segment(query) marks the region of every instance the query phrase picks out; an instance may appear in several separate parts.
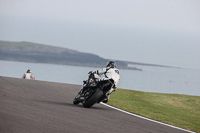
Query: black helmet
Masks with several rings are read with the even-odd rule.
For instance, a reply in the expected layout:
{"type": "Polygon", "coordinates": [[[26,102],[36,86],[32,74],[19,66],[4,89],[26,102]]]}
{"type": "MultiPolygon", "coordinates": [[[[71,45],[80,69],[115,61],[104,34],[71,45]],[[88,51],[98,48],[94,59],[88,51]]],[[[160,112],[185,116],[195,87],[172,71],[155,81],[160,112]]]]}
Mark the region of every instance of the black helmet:
{"type": "Polygon", "coordinates": [[[106,67],[115,68],[116,68],[116,63],[112,61],[110,61],[108,62],[106,67]]]}
{"type": "Polygon", "coordinates": [[[30,68],[29,70],[28,68],[27,73],[31,73],[30,68]]]}

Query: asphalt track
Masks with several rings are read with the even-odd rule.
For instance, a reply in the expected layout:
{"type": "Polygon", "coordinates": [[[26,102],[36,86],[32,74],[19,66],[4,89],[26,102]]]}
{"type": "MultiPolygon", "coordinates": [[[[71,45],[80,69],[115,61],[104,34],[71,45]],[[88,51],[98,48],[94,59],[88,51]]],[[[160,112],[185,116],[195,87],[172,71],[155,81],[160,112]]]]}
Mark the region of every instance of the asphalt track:
{"type": "Polygon", "coordinates": [[[15,78],[3,77],[0,76],[0,133],[80,133],[146,133],[179,133],[188,132],[181,130],[177,129],[157,123],[142,119],[113,109],[108,107],[101,104],[97,104],[90,108],[83,108],[81,104],[79,105],[73,105],[73,99],[80,89],[80,85],[75,85],[59,83],[40,81],[34,80],[36,81],[15,78]]]}

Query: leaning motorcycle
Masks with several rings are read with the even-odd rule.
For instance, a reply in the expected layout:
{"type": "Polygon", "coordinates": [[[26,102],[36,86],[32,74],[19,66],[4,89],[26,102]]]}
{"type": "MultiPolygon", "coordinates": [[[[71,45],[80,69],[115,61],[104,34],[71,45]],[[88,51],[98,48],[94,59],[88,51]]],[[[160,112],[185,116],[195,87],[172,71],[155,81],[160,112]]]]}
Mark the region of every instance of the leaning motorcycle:
{"type": "Polygon", "coordinates": [[[76,104],[82,103],[83,107],[88,108],[92,107],[95,103],[99,103],[106,99],[109,94],[110,89],[114,86],[114,82],[111,78],[111,80],[99,81],[98,80],[100,77],[98,75],[91,72],[89,72],[88,79],[85,81],[83,81],[83,86],[82,88],[76,96],[73,101],[73,104],[78,105],[76,104]]]}

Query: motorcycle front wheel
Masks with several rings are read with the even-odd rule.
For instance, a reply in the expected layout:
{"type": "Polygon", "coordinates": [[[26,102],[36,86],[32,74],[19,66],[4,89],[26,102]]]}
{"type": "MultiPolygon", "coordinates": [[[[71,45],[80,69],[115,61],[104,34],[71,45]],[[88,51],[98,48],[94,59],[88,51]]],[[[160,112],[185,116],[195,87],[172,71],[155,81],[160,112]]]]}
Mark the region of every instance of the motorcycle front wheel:
{"type": "Polygon", "coordinates": [[[79,99],[78,99],[75,97],[73,101],[73,105],[74,104],[76,105],[80,103],[79,99]]]}
{"type": "Polygon", "coordinates": [[[73,101],[73,105],[74,104],[76,105],[80,103],[80,98],[79,100],[81,92],[81,90],[76,96],[73,101]]]}
{"type": "Polygon", "coordinates": [[[89,108],[94,105],[98,100],[99,102],[99,100],[103,95],[103,91],[99,88],[97,88],[95,92],[90,98],[85,101],[83,101],[82,105],[83,103],[83,107],[88,108],[89,108]]]}

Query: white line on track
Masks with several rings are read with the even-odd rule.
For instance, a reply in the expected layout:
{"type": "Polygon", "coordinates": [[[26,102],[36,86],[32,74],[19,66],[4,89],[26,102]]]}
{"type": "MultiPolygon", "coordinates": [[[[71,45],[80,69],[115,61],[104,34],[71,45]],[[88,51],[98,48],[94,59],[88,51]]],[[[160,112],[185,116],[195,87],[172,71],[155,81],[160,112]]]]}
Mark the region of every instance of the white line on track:
{"type": "Polygon", "coordinates": [[[147,118],[145,118],[145,117],[134,114],[120,109],[109,105],[101,102],[101,104],[111,108],[122,112],[136,117],[144,119],[150,121],[161,124],[167,126],[177,129],[191,133],[196,133],[185,129],[184,129],[171,125],[167,124],[157,121],[147,118]]]}

